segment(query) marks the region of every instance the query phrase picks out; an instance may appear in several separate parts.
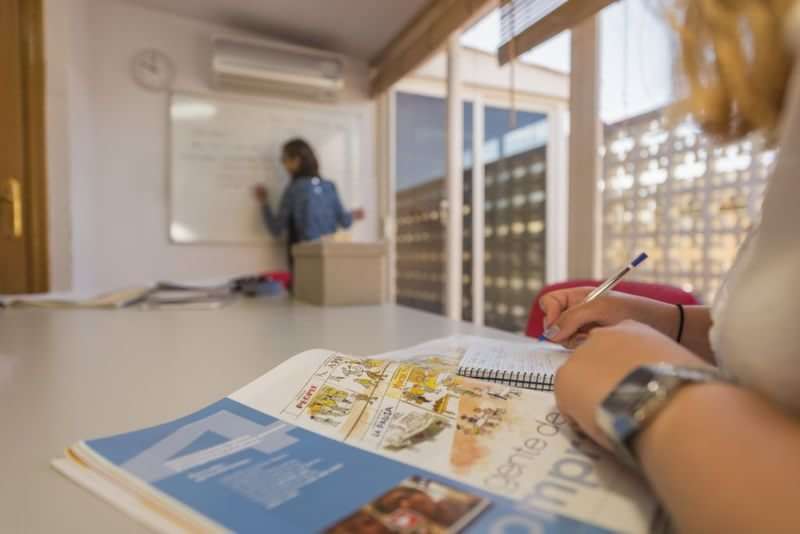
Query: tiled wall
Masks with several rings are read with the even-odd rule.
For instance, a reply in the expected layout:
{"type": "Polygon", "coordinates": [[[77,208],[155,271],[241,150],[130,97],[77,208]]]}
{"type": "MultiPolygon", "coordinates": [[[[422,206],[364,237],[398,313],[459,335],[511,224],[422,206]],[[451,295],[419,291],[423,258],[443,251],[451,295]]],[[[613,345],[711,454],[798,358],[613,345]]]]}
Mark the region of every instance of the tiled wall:
{"type": "MultiPolygon", "coordinates": [[[[487,164],[485,170],[485,309],[484,324],[516,332],[524,331],[531,302],[543,283],[545,275],[545,207],[546,147],[540,147],[487,164]]],[[[397,192],[397,291],[398,303],[443,314],[444,304],[445,229],[442,224],[445,207],[443,179],[397,192]]],[[[471,194],[472,176],[469,170],[464,174],[464,227],[463,292],[464,319],[471,320],[472,310],[471,294],[472,248],[471,222],[472,212],[471,194]]]]}
{"type": "Polygon", "coordinates": [[[603,269],[609,273],[623,265],[638,251],[645,250],[651,257],[636,273],[637,279],[672,284],[695,294],[705,302],[710,302],[735,256],[738,247],[757,218],[768,174],[776,153],[767,149],[762,139],[755,137],[728,145],[717,145],[688,120],[670,125],[663,112],[657,111],[605,126],[604,175],[601,184],[603,200],[603,269]]]}

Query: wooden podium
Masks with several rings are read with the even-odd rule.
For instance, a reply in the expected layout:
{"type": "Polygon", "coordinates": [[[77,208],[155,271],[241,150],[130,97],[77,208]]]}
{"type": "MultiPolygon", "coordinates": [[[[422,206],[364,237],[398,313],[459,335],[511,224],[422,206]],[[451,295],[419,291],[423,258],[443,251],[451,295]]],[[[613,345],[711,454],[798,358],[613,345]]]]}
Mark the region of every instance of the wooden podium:
{"type": "Polygon", "coordinates": [[[373,305],[383,303],[386,284],[386,244],[382,242],[372,243],[360,243],[320,240],[296,244],[292,249],[294,260],[294,296],[299,300],[322,306],[373,305]]]}

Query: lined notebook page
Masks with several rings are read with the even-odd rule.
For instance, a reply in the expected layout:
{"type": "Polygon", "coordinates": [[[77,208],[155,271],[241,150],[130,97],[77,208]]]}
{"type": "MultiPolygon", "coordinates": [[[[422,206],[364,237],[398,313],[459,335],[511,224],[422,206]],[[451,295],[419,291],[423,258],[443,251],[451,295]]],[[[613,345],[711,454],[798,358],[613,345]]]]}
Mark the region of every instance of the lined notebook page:
{"type": "Polygon", "coordinates": [[[552,389],[556,371],[569,355],[569,351],[557,345],[546,343],[515,343],[486,341],[470,343],[459,365],[458,373],[463,376],[485,379],[518,387],[548,391],[552,389]]]}

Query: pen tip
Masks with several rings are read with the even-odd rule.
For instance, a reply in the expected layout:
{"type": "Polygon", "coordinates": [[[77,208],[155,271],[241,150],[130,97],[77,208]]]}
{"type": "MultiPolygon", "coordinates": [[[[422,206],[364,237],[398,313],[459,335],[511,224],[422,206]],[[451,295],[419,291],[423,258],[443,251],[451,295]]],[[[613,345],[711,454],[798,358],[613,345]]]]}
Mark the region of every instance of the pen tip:
{"type": "Polygon", "coordinates": [[[638,266],[640,264],[648,258],[648,255],[644,252],[642,252],[633,260],[632,265],[634,267],[638,266]]]}
{"type": "Polygon", "coordinates": [[[542,334],[536,339],[541,342],[545,341],[549,341],[549,340],[546,336],[542,334]]]}

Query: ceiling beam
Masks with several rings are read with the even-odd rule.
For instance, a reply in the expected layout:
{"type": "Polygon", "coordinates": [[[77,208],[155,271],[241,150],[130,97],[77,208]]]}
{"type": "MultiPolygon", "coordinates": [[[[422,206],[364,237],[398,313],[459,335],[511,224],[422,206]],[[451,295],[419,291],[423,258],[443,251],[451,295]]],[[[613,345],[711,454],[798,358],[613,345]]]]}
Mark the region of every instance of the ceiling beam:
{"type": "Polygon", "coordinates": [[[498,51],[498,59],[501,66],[522,54],[564,31],[573,27],[617,0],[567,0],[566,2],[533,24],[511,40],[503,44],[498,51]]]}
{"type": "Polygon", "coordinates": [[[432,0],[425,8],[421,10],[371,62],[374,74],[371,83],[370,91],[373,96],[379,94],[421,65],[436,52],[444,47],[450,37],[459,30],[478,20],[497,5],[497,0],[432,0]]]}

